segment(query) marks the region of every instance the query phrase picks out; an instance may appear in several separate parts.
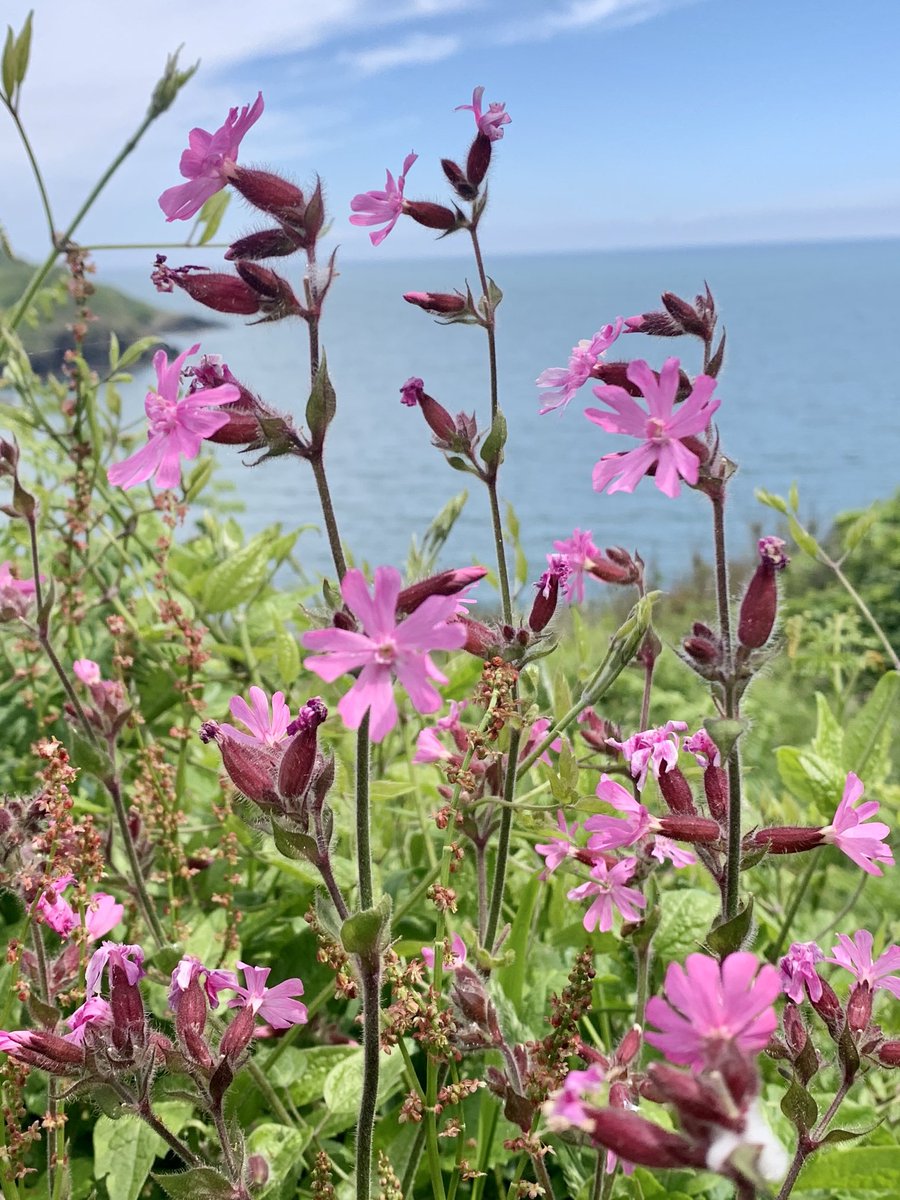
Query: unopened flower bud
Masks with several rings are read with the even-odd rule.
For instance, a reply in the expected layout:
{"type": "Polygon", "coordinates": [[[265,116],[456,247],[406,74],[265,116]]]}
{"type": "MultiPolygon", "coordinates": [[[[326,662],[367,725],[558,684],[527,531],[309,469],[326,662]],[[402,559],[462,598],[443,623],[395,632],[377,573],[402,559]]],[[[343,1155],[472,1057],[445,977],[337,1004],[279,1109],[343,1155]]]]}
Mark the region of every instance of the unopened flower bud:
{"type": "Polygon", "coordinates": [[[778,598],[776,572],[783,569],[790,561],[782,552],[784,540],[774,537],[766,537],[759,540],[758,549],[761,561],[749,585],[742,602],[739,616],[738,639],[741,645],[749,649],[761,648],[770,636],[776,617],[778,598]]]}
{"type": "Polygon", "coordinates": [[[695,844],[706,844],[718,842],[721,837],[721,829],[718,821],[699,816],[676,816],[659,818],[660,831],[666,837],[695,844]]]}
{"type": "Polygon", "coordinates": [[[468,1020],[482,1028],[488,1027],[491,1005],[483,981],[478,973],[463,965],[454,969],[453,997],[463,1015],[468,1020]]]}
{"type": "Polygon", "coordinates": [[[299,241],[281,226],[248,235],[233,242],[224,255],[226,260],[258,260],[285,256],[295,253],[300,247],[299,241]]]}
{"type": "Polygon", "coordinates": [[[805,1024],[799,1009],[792,1001],[786,1001],[783,1016],[783,1027],[787,1046],[794,1057],[798,1056],[804,1049],[808,1040],[808,1035],[805,1024]]]}
{"type": "Polygon", "coordinates": [[[128,974],[120,953],[112,950],[109,957],[110,991],[110,1011],[112,1018],[112,1036],[114,1044],[119,1050],[131,1045],[143,1045],[145,1040],[146,1024],[145,1013],[138,983],[129,981],[128,974]]]}
{"type": "Polygon", "coordinates": [[[470,182],[460,166],[452,160],[446,158],[441,160],[441,166],[448,181],[461,199],[468,201],[474,200],[478,192],[478,187],[470,182]]]}
{"type": "Polygon", "coordinates": [[[640,1052],[642,1041],[642,1027],[636,1023],[626,1032],[614,1054],[615,1062],[623,1067],[630,1064],[640,1052]]]}
{"type": "Polygon", "coordinates": [[[228,274],[209,272],[207,268],[188,265],[180,268],[165,267],[165,256],[159,255],[151,278],[158,291],[171,292],[176,285],[199,303],[216,311],[240,315],[252,315],[260,311],[260,298],[256,291],[240,278],[228,274]]]}
{"type": "Polygon", "coordinates": [[[814,999],[810,995],[810,1002],[817,1013],[826,1025],[833,1039],[839,1037],[843,1028],[845,1016],[843,1009],[836,994],[829,984],[819,976],[822,990],[818,999],[814,999]]]}
{"type": "Polygon", "coordinates": [[[219,1048],[224,1060],[233,1065],[240,1058],[249,1045],[254,1033],[255,1017],[252,1007],[247,1006],[240,1009],[233,1021],[229,1024],[222,1037],[219,1048]]]}
{"type": "Polygon", "coordinates": [[[696,815],[696,810],[690,785],[678,766],[666,769],[664,764],[659,773],[658,780],[659,788],[667,805],[672,813],[687,815],[696,815]]]}
{"type": "Polygon", "coordinates": [[[546,570],[535,585],[537,591],[529,617],[528,624],[532,632],[539,633],[545,628],[554,615],[557,607],[560,586],[563,584],[569,573],[568,564],[562,556],[553,555],[546,570]]]}
{"type": "Polygon", "coordinates": [[[482,623],[466,617],[458,617],[459,623],[463,625],[466,633],[466,641],[461,649],[479,658],[488,659],[494,654],[498,641],[496,633],[482,623]]]}
{"type": "Polygon", "coordinates": [[[318,753],[317,738],[317,728],[327,717],[327,709],[319,697],[314,697],[304,705],[297,717],[288,727],[287,733],[292,736],[281,760],[278,776],[278,791],[285,800],[298,800],[304,796],[311,781],[318,753]]]}
{"type": "Polygon", "coordinates": [[[587,1108],[587,1129],[594,1141],[612,1151],[624,1160],[639,1165],[658,1168],[705,1167],[705,1151],[699,1146],[695,1146],[685,1137],[665,1130],[630,1110],[609,1108],[601,1109],[587,1108]]]}
{"type": "Polygon", "coordinates": [[[82,1047],[74,1044],[55,1034],[39,1030],[25,1030],[8,1032],[0,1031],[0,1050],[27,1064],[56,1075],[76,1075],[84,1063],[84,1051],[82,1047]]]}
{"type": "Polygon", "coordinates": [[[682,328],[682,332],[695,335],[705,341],[711,336],[712,330],[708,323],[691,304],[671,292],[666,292],[661,297],[663,305],[669,314],[682,328]]]}
{"type": "Polygon", "coordinates": [[[693,636],[684,639],[682,645],[685,652],[694,662],[703,666],[718,666],[722,660],[722,652],[720,643],[701,637],[693,636]]]}
{"type": "Polygon", "coordinates": [[[280,801],[275,785],[276,760],[266,747],[238,742],[223,732],[216,721],[207,721],[201,726],[200,737],[206,743],[214,740],[219,747],[226,773],[240,792],[265,809],[280,810],[280,801]]]}
{"type": "Polygon", "coordinates": [[[726,822],[728,807],[728,787],[727,772],[721,767],[712,764],[705,769],[703,777],[704,790],[708,807],[711,815],[721,824],[726,822]]]}
{"type": "Polygon", "coordinates": [[[404,294],[403,298],[409,303],[417,306],[428,312],[438,315],[453,314],[463,312],[467,307],[467,302],[465,297],[458,293],[409,292],[404,294]]]}
{"type": "Polygon", "coordinates": [[[890,1068],[895,1068],[900,1066],[900,1041],[894,1040],[890,1040],[882,1043],[877,1052],[878,1061],[884,1066],[890,1068]]]}
{"type": "Polygon", "coordinates": [[[426,201],[403,201],[403,211],[418,223],[429,228],[438,229],[449,232],[462,226],[463,219],[459,209],[455,212],[447,207],[426,201]]]}
{"type": "Polygon", "coordinates": [[[249,1182],[253,1188],[262,1188],[267,1182],[270,1174],[268,1162],[261,1154],[250,1154],[247,1160],[247,1173],[249,1182]]]}
{"type": "Polygon", "coordinates": [[[411,614],[430,596],[448,596],[455,595],[478,582],[487,575],[487,568],[475,566],[467,568],[451,569],[429,577],[401,590],[397,598],[396,609],[397,614],[411,614]]]}
{"type": "Polygon", "coordinates": [[[769,827],[758,830],[745,839],[745,846],[752,848],[767,849],[769,853],[776,854],[800,853],[814,849],[824,843],[820,827],[769,827]]]}
{"type": "Polygon", "coordinates": [[[627,373],[630,363],[626,361],[616,361],[608,362],[600,359],[591,370],[591,377],[600,380],[602,383],[621,387],[631,395],[637,397],[642,394],[638,385],[629,380],[627,373]]]}

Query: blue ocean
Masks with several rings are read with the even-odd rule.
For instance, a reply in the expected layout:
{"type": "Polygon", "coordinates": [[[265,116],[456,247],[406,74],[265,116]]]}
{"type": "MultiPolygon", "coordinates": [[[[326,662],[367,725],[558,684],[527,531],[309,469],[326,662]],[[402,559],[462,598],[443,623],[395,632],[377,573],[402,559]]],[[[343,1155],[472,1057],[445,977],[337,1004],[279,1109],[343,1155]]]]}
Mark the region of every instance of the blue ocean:
{"type": "MultiPolygon", "coordinates": [[[[782,493],[796,480],[805,517],[820,530],[841,510],[866,506],[897,487],[900,456],[900,385],[893,357],[900,320],[900,241],[750,246],[491,257],[487,239],[487,270],[505,293],[497,318],[501,403],[510,427],[500,495],[515,508],[532,577],[537,578],[554,539],[569,536],[575,527],[592,531],[596,544],[640,551],[654,580],[666,585],[688,570],[695,553],[708,557],[711,540],[710,504],[688,488],[673,502],[645,479],[633,494],[598,495],[591,489],[591,467],[604,452],[632,448],[631,440],[605,434],[585,418],[582,410],[595,402],[588,385],[563,413],[540,416],[535,378],[545,367],[565,365],[573,345],[616,317],[658,308],[663,289],[691,298],[708,280],[727,334],[727,351],[717,393],[723,400],[717,416],[723,450],[739,467],[730,491],[729,548],[734,556],[747,556],[760,532],[773,532],[776,515],[753,499],[755,486],[782,493]]],[[[450,291],[475,278],[471,261],[449,257],[400,262],[380,260],[374,249],[370,261],[341,263],[324,314],[322,338],[339,403],[325,454],[339,525],[356,561],[403,564],[411,541],[454,494],[467,489],[469,499],[441,557],[444,565],[494,561],[486,496],[475,478],[452,471],[433,447],[420,411],[401,406],[398,389],[413,374],[449,411],[475,412],[482,427],[489,415],[486,338],[478,327],[440,325],[401,299],[406,290],[450,291]]],[[[238,378],[271,405],[302,419],[309,388],[306,327],[296,322],[252,326],[213,314],[218,321],[200,336],[203,351],[221,355],[238,378]]],[[[277,520],[286,528],[320,521],[313,479],[306,463],[281,458],[249,470],[230,447],[210,446],[221,476],[234,482],[251,532],[277,520]]],[[[655,366],[674,353],[692,375],[700,370],[699,342],[628,335],[606,357],[645,357],[655,366]]],[[[97,277],[164,306],[200,312],[183,294],[155,296],[147,272],[118,268],[101,258],[97,277]]],[[[311,530],[298,543],[298,557],[311,575],[330,568],[327,541],[311,530]]],[[[127,407],[137,418],[149,376],[145,371],[127,390],[127,407]]],[[[171,265],[202,260],[189,251],[169,253],[171,265]]]]}

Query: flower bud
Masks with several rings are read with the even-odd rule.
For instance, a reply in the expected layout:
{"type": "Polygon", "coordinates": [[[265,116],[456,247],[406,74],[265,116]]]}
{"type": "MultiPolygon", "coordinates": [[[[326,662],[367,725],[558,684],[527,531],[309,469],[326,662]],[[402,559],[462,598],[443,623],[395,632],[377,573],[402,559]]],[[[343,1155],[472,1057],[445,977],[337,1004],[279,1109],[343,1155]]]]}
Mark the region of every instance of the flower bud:
{"type": "Polygon", "coordinates": [[[458,622],[464,626],[466,634],[466,641],[461,649],[477,657],[485,659],[491,658],[497,648],[498,640],[496,633],[482,623],[467,617],[458,617],[458,622]]]}
{"type": "Polygon", "coordinates": [[[317,739],[317,727],[327,719],[327,709],[319,697],[314,697],[308,701],[287,728],[288,735],[293,735],[282,757],[278,774],[278,791],[285,800],[298,800],[304,796],[311,781],[318,754],[317,739]]]}
{"type": "Polygon", "coordinates": [[[826,1025],[832,1037],[836,1038],[840,1036],[844,1025],[844,1011],[836,994],[829,984],[819,976],[822,989],[820,997],[814,1001],[810,995],[810,1002],[817,1013],[826,1025]]]}
{"type": "Polygon", "coordinates": [[[739,614],[738,639],[741,645],[749,649],[761,648],[770,636],[775,620],[778,600],[776,572],[785,568],[789,561],[782,551],[784,540],[774,537],[766,537],[759,540],[758,549],[761,560],[744,596],[739,614]]]}
{"type": "Polygon", "coordinates": [[[201,726],[200,737],[203,742],[215,741],[219,747],[225,771],[238,790],[249,799],[266,809],[280,811],[280,802],[275,783],[277,759],[267,747],[240,743],[223,732],[216,721],[207,721],[201,726]]]}
{"type": "Polygon", "coordinates": [[[396,607],[397,614],[411,614],[430,596],[448,596],[455,595],[484,578],[487,574],[487,568],[476,566],[468,568],[451,569],[429,577],[401,590],[398,596],[396,607]]]}
{"type": "Polygon", "coordinates": [[[459,210],[455,212],[447,207],[426,201],[404,201],[402,210],[420,224],[426,227],[450,232],[461,227],[464,220],[459,210]]]}
{"type": "Polygon", "coordinates": [[[247,1160],[247,1172],[248,1180],[252,1188],[261,1188],[267,1183],[270,1173],[268,1162],[261,1154],[250,1154],[247,1160]]]}
{"type": "Polygon", "coordinates": [[[882,1043],[877,1052],[878,1061],[884,1066],[890,1068],[895,1068],[900,1066],[900,1041],[894,1040],[890,1040],[882,1043]]]}
{"type": "Polygon", "coordinates": [[[438,315],[443,315],[459,313],[465,311],[468,306],[465,297],[458,293],[409,292],[404,294],[403,298],[409,303],[417,306],[428,312],[438,315]]]}
{"type": "Polygon", "coordinates": [[[569,574],[568,564],[560,555],[552,555],[549,566],[535,585],[537,592],[528,621],[528,625],[532,632],[539,633],[545,628],[554,615],[557,607],[560,586],[569,574]]]}
{"type": "Polygon", "coordinates": [[[478,187],[469,181],[461,167],[451,159],[441,159],[441,166],[448,181],[461,199],[468,201],[474,200],[478,193],[478,187]]]}
{"type": "Polygon", "coordinates": [[[470,147],[467,158],[466,172],[467,180],[477,191],[485,177],[491,162],[492,150],[492,141],[486,134],[479,130],[470,147]]]}
{"type": "Polygon", "coordinates": [[[717,641],[713,641],[703,637],[692,636],[684,639],[682,645],[685,652],[694,662],[703,666],[717,666],[721,664],[722,658],[721,646],[717,641]]]}
{"type": "Polygon", "coordinates": [[[721,1085],[697,1075],[687,1073],[661,1062],[652,1063],[648,1071],[656,1093],[664,1102],[672,1105],[681,1117],[734,1130],[742,1128],[742,1116],[721,1085]]]}
{"type": "Polygon", "coordinates": [[[109,956],[110,996],[110,1011],[112,1019],[112,1037],[114,1046],[120,1051],[135,1045],[141,1046],[145,1043],[146,1027],[145,1013],[138,983],[131,983],[120,952],[112,950],[109,956]]]}
{"type": "Polygon", "coordinates": [[[219,1045],[219,1050],[224,1060],[233,1066],[243,1054],[252,1040],[255,1024],[255,1015],[253,1010],[249,1005],[240,1009],[234,1019],[227,1027],[219,1045]]]}
{"type": "Polygon", "coordinates": [[[84,1049],[55,1034],[37,1030],[7,1032],[0,1031],[0,1051],[8,1054],[20,1061],[55,1075],[75,1075],[84,1064],[84,1049]]]}
{"type": "Polygon", "coordinates": [[[599,360],[591,370],[591,377],[600,380],[602,383],[621,387],[631,395],[637,397],[642,396],[639,386],[630,380],[627,373],[630,363],[626,361],[616,361],[610,362],[599,360]]]}
{"type": "Polygon", "coordinates": [[[614,1054],[615,1062],[622,1067],[630,1064],[640,1052],[642,1041],[642,1027],[636,1023],[626,1032],[614,1054]]]}
{"type": "Polygon", "coordinates": [[[714,843],[720,840],[722,832],[718,821],[698,816],[677,816],[659,818],[660,831],[665,836],[673,839],[696,844],[714,843]]]}
{"type": "Polygon", "coordinates": [[[659,772],[658,781],[659,788],[667,805],[672,813],[695,816],[696,812],[691,788],[684,775],[678,767],[666,769],[664,764],[659,772]]]}
{"type": "Polygon", "coordinates": [[[454,981],[452,991],[453,997],[464,1017],[481,1028],[488,1028],[492,1007],[482,979],[476,972],[462,964],[453,971],[454,981]]]}
{"type": "Polygon", "coordinates": [[[685,1137],[665,1130],[630,1110],[608,1108],[604,1109],[589,1108],[587,1112],[588,1130],[594,1141],[612,1151],[626,1161],[640,1165],[658,1168],[705,1167],[705,1153],[701,1147],[692,1145],[685,1137]]]}
{"type": "Polygon", "coordinates": [[[711,337],[712,331],[707,319],[703,316],[688,302],[671,292],[666,292],[661,297],[663,305],[673,320],[679,324],[683,333],[692,334],[706,341],[711,337]]]}
{"type": "Polygon", "coordinates": [[[808,1039],[806,1027],[799,1009],[792,1001],[786,1001],[783,1016],[783,1027],[787,1045],[793,1057],[800,1055],[806,1046],[808,1039]]]}
{"type": "Polygon", "coordinates": [[[231,261],[239,259],[248,260],[258,260],[285,256],[295,253],[300,247],[298,240],[282,226],[248,235],[235,241],[224,254],[225,259],[231,261]]]}

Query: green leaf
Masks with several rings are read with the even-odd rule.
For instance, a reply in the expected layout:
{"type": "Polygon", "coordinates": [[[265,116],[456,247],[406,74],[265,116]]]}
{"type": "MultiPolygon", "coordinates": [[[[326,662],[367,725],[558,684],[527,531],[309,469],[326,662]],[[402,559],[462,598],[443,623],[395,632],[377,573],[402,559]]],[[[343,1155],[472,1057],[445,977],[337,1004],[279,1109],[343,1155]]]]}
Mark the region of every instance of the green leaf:
{"type": "Polygon", "coordinates": [[[808,751],[789,746],[783,746],[776,749],[775,756],[779,775],[785,787],[799,801],[816,806],[822,815],[839,798],[844,782],[843,772],[833,764],[808,751]]]}
{"type": "MultiPolygon", "coordinates": [[[[320,1096],[330,1113],[344,1115],[355,1120],[358,1111],[363,1081],[363,1052],[361,1048],[334,1066],[325,1079],[320,1096]]],[[[398,1087],[403,1078],[404,1068],[402,1056],[396,1052],[389,1055],[381,1051],[378,1096],[379,1105],[384,1103],[398,1087]]]]}
{"type": "MultiPolygon", "coordinates": [[[[138,339],[128,346],[115,365],[117,370],[123,370],[139,360],[149,348],[160,344],[160,338],[153,335],[148,335],[138,339]]],[[[115,333],[110,336],[115,338],[115,333]]],[[[118,348],[118,340],[115,344],[118,348]]]]}
{"type": "Polygon", "coordinates": [[[818,1153],[808,1161],[801,1174],[792,1194],[821,1190],[831,1197],[854,1196],[867,1192],[880,1192],[892,1197],[900,1195],[900,1145],[884,1146],[854,1147],[831,1154],[818,1153]]]}
{"type": "Polygon", "coordinates": [[[446,455],[446,460],[451,467],[456,470],[477,475],[477,471],[473,468],[469,462],[457,455],[446,455]]]}
{"type": "Polygon", "coordinates": [[[791,509],[796,513],[799,509],[799,492],[797,483],[795,481],[790,484],[788,501],[791,509]]]}
{"type": "Polygon", "coordinates": [[[761,503],[786,515],[788,511],[788,507],[786,501],[779,495],[767,491],[758,487],[754,492],[755,498],[761,503]]]}
{"type": "Polygon", "coordinates": [[[852,552],[864,540],[870,529],[880,520],[881,512],[876,504],[865,510],[844,531],[842,537],[843,545],[846,553],[852,552]]]}
{"type": "Polygon", "coordinates": [[[305,1126],[301,1129],[272,1123],[264,1123],[253,1129],[247,1140],[247,1154],[262,1155],[269,1168],[268,1180],[261,1190],[253,1192],[254,1200],[262,1200],[279,1195],[283,1184],[289,1178],[295,1178],[304,1151],[310,1140],[312,1130],[305,1126]]]}
{"type": "Polygon", "coordinates": [[[374,802],[388,802],[413,793],[415,789],[415,784],[409,781],[395,780],[378,780],[370,784],[370,799],[374,802]]]}
{"type": "Polygon", "coordinates": [[[314,864],[318,861],[318,852],[315,839],[309,835],[286,827],[274,817],[272,823],[272,833],[276,848],[287,858],[294,860],[304,859],[314,864]]]}
{"type": "Polygon", "coordinates": [[[2,60],[2,83],[4,96],[11,102],[16,84],[16,73],[15,42],[12,28],[8,25],[2,60]]]}
{"type": "Polygon", "coordinates": [[[843,761],[847,768],[862,776],[884,732],[893,722],[896,717],[900,682],[900,673],[891,670],[881,677],[863,708],[855,715],[844,732],[843,761]]]}
{"type": "Polygon", "coordinates": [[[838,1144],[853,1140],[856,1140],[867,1135],[872,1132],[883,1123],[884,1118],[864,1129],[854,1131],[841,1128],[835,1128],[830,1130],[822,1141],[822,1145],[838,1144]]]}
{"type": "Polygon", "coordinates": [[[316,1046],[302,1049],[289,1046],[270,1067],[264,1060],[261,1064],[263,1071],[274,1087],[287,1089],[295,1105],[301,1106],[314,1102],[320,1105],[325,1080],[333,1069],[342,1062],[361,1053],[358,1047],[340,1046],[316,1046]]]}
{"type": "Polygon", "coordinates": [[[365,956],[375,953],[386,946],[390,939],[390,921],[392,909],[392,901],[390,895],[385,892],[376,906],[358,912],[345,919],[341,927],[341,942],[347,953],[365,956]]]}
{"type": "Polygon", "coordinates": [[[791,534],[798,546],[802,550],[809,556],[817,560],[821,559],[821,550],[815,538],[806,530],[800,524],[793,516],[789,516],[788,522],[791,534]]]}
{"type": "MultiPolygon", "coordinates": [[[[105,1179],[108,1194],[116,1200],[137,1200],[156,1157],[167,1153],[168,1145],[147,1125],[131,1114],[115,1120],[103,1114],[96,1121],[93,1132],[94,1170],[97,1179],[105,1179]]],[[[181,1102],[164,1102],[154,1106],[154,1113],[176,1134],[192,1112],[191,1105],[181,1102]]]]}
{"type": "Polygon", "coordinates": [[[502,410],[498,409],[490,430],[481,448],[480,455],[484,462],[495,467],[499,466],[503,461],[505,444],[507,437],[507,424],[502,410]]]}
{"type": "Polygon", "coordinates": [[[726,955],[739,951],[745,944],[752,928],[753,896],[730,920],[712,926],[705,939],[706,944],[713,953],[722,960],[726,955]]]}
{"type": "Polygon", "coordinates": [[[210,242],[218,231],[230,201],[230,191],[223,189],[210,197],[202,206],[197,219],[202,228],[197,244],[202,246],[210,242]]]}
{"type": "Polygon", "coordinates": [[[831,711],[823,694],[816,692],[817,726],[815,735],[811,743],[811,748],[815,755],[822,760],[833,763],[839,772],[842,760],[843,727],[831,711]]]}
{"type": "Polygon", "coordinates": [[[79,727],[72,726],[69,733],[71,747],[72,759],[76,766],[101,780],[109,777],[113,769],[112,761],[106,748],[102,743],[93,741],[83,734],[79,727]]]}
{"type": "Polygon", "coordinates": [[[231,610],[251,599],[264,583],[268,572],[268,546],[265,538],[257,537],[212,569],[206,578],[203,590],[202,605],[207,612],[215,614],[231,610]]]}
{"type": "Polygon", "coordinates": [[[810,1093],[797,1080],[793,1080],[782,1098],[780,1106],[783,1113],[797,1129],[805,1133],[811,1129],[818,1117],[818,1106],[810,1093]]]}
{"type": "Polygon", "coordinates": [[[152,1177],[172,1200],[234,1200],[234,1188],[227,1178],[211,1167],[196,1167],[182,1172],[170,1173],[154,1173],[152,1177]]]}
{"type": "Polygon", "coordinates": [[[113,330],[110,334],[109,363],[111,375],[115,372],[120,356],[120,348],[119,339],[113,330]]]}
{"type": "Polygon", "coordinates": [[[28,14],[21,31],[16,41],[15,50],[16,77],[19,85],[23,83],[26,76],[29,63],[32,37],[33,9],[28,14]]]}
{"type": "Polygon", "coordinates": [[[323,354],[315,377],[306,408],[306,423],[309,428],[314,443],[321,443],[325,436],[326,431],[336,413],[336,394],[328,373],[326,358],[323,354]]]}
{"type": "Polygon", "coordinates": [[[700,948],[712,920],[719,909],[719,901],[710,893],[696,887],[661,893],[661,917],[654,943],[657,952],[664,961],[682,961],[688,954],[696,951],[700,948]]]}
{"type": "Polygon", "coordinates": [[[285,690],[291,685],[300,673],[300,654],[296,636],[283,626],[274,625],[274,651],[279,683],[285,690]]]}
{"type": "Polygon", "coordinates": [[[534,874],[517,897],[515,915],[508,940],[504,943],[504,949],[514,951],[512,963],[497,970],[496,974],[501,987],[519,1016],[523,1017],[522,1008],[523,993],[529,965],[528,946],[535,908],[542,891],[543,884],[538,874],[534,874]]]}

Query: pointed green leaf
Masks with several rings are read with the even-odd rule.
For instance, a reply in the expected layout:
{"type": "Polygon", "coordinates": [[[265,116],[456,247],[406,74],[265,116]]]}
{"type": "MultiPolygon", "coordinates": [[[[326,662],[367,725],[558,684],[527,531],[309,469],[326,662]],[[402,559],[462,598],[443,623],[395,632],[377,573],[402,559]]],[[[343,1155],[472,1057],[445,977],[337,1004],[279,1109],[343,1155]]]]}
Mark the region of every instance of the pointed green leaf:
{"type": "Polygon", "coordinates": [[[862,777],[885,730],[895,722],[900,698],[900,673],[891,670],[882,676],[862,709],[854,716],[844,734],[844,765],[862,777]]]}
{"type": "Polygon", "coordinates": [[[815,538],[806,530],[800,524],[794,516],[790,516],[788,521],[791,534],[800,549],[809,556],[818,560],[821,556],[821,550],[815,538]]]}
{"type": "Polygon", "coordinates": [[[732,953],[739,951],[745,944],[752,929],[753,897],[751,896],[745,906],[739,910],[735,916],[726,922],[713,924],[706,937],[706,945],[720,960],[732,953]]]}
{"type": "Polygon", "coordinates": [[[272,833],[276,848],[287,858],[294,860],[304,859],[314,864],[318,862],[318,852],[315,839],[309,835],[287,827],[276,819],[272,819],[272,833]]]}
{"type": "Polygon", "coordinates": [[[786,515],[788,511],[788,506],[785,500],[781,496],[767,491],[761,488],[757,488],[754,492],[755,498],[761,503],[786,515]]]}
{"type": "Polygon", "coordinates": [[[229,191],[223,189],[208,198],[201,208],[197,219],[202,228],[197,244],[202,246],[213,240],[218,231],[230,201],[231,196],[229,191]]]}
{"type": "Polygon", "coordinates": [[[876,504],[866,510],[842,532],[842,540],[845,551],[850,554],[863,541],[870,530],[879,520],[881,516],[880,509],[876,504]]]}
{"type": "Polygon", "coordinates": [[[8,25],[2,60],[2,76],[3,94],[12,103],[16,83],[15,41],[12,28],[8,25]]]}
{"type": "Polygon", "coordinates": [[[390,922],[392,903],[390,895],[385,893],[376,906],[358,912],[345,919],[341,927],[341,943],[348,953],[364,956],[380,951],[390,940],[390,922]]]}
{"type": "Polygon", "coordinates": [[[502,411],[498,407],[491,429],[482,446],[480,453],[482,460],[490,466],[498,466],[502,463],[504,455],[504,448],[507,437],[507,423],[502,411]]]}
{"type": "Polygon", "coordinates": [[[328,373],[326,357],[323,353],[311,390],[306,409],[306,422],[315,443],[324,440],[325,434],[336,413],[336,394],[328,373]]]}
{"type": "Polygon", "coordinates": [[[809,1131],[815,1123],[818,1117],[818,1107],[813,1097],[798,1081],[794,1080],[782,1098],[780,1106],[783,1113],[797,1129],[805,1133],[809,1131]]]}
{"type": "Polygon", "coordinates": [[[21,31],[16,40],[15,53],[16,79],[19,85],[23,83],[26,76],[29,63],[32,37],[33,9],[28,14],[21,31]]]}
{"type": "Polygon", "coordinates": [[[172,1200],[234,1200],[235,1194],[234,1188],[227,1178],[211,1167],[197,1167],[181,1172],[154,1173],[152,1178],[172,1200]]]}

